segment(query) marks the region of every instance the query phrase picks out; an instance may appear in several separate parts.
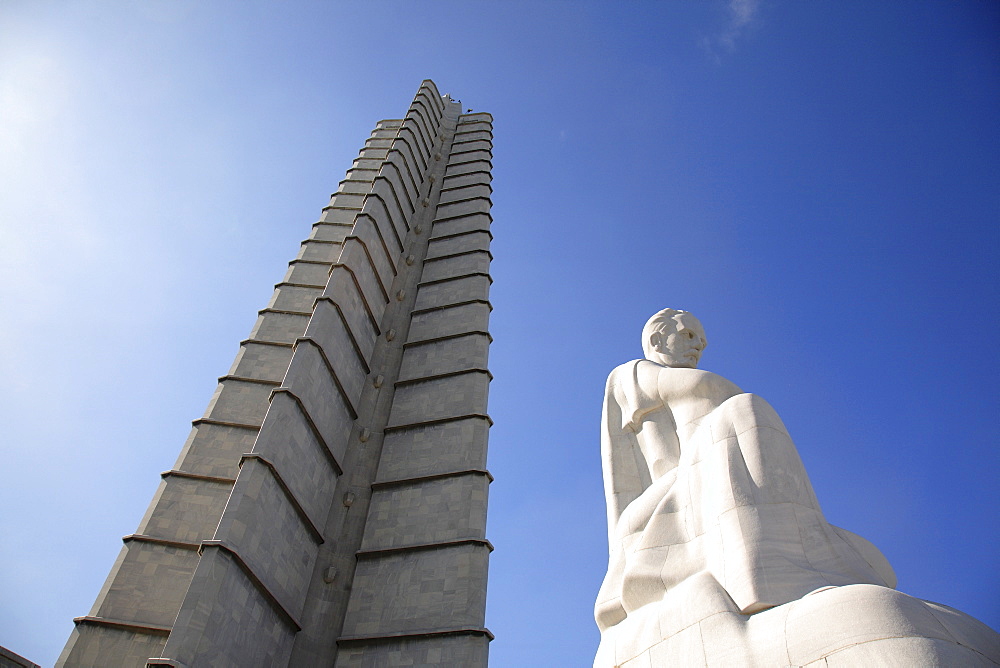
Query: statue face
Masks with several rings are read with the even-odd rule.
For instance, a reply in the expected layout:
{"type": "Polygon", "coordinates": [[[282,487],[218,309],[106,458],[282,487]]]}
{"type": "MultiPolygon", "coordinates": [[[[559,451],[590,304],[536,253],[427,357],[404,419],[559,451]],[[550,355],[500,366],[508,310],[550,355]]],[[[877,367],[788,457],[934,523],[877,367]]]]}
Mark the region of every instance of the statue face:
{"type": "Polygon", "coordinates": [[[657,359],[651,360],[670,367],[679,368],[696,368],[707,342],[701,323],[693,316],[687,313],[683,313],[672,320],[676,325],[675,330],[663,329],[652,334],[650,338],[651,348],[655,351],[657,359]]]}

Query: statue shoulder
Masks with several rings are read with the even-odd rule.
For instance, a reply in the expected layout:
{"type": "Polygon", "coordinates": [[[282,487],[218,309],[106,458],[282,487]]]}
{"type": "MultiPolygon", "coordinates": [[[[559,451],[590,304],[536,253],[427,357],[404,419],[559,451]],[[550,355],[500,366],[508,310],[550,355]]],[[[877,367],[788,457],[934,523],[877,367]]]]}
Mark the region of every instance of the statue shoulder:
{"type": "Polygon", "coordinates": [[[609,374],[606,385],[608,390],[615,386],[619,388],[646,385],[651,382],[655,388],[655,376],[666,367],[644,359],[637,359],[622,364],[614,368],[609,374]]]}
{"type": "Polygon", "coordinates": [[[743,393],[739,387],[719,374],[701,369],[677,368],[664,368],[662,373],[658,375],[659,385],[659,392],[666,400],[681,399],[689,397],[708,398],[714,399],[720,402],[730,397],[743,393]]]}
{"type": "Polygon", "coordinates": [[[608,377],[605,397],[606,405],[612,403],[620,407],[623,428],[639,422],[642,416],[664,405],[658,393],[658,373],[666,367],[643,359],[630,361],[615,368],[608,377]]]}

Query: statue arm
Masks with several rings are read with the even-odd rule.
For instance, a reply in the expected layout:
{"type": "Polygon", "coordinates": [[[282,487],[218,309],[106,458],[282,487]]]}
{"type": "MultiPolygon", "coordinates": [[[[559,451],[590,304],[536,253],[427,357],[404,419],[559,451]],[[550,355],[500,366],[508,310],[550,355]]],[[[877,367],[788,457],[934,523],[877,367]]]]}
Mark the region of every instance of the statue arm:
{"type": "Polygon", "coordinates": [[[638,498],[650,483],[650,476],[633,431],[622,418],[630,415],[630,409],[620,396],[619,377],[630,379],[636,362],[631,362],[615,369],[609,377],[606,385],[602,417],[601,443],[602,465],[607,509],[609,540],[609,548],[615,545],[614,537],[618,521],[623,511],[634,499],[638,498]]]}

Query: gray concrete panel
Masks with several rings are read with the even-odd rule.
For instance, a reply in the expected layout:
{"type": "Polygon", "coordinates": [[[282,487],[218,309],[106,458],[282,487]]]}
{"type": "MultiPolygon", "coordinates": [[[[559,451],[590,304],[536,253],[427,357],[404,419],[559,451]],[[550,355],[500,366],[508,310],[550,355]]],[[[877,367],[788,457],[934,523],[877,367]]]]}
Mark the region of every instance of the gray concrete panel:
{"type": "Polygon", "coordinates": [[[463,634],[458,635],[423,638],[398,638],[369,643],[351,643],[341,648],[337,656],[336,668],[467,668],[471,666],[486,666],[490,638],[483,634],[463,634]]]}
{"type": "Polygon", "coordinates": [[[367,362],[353,340],[341,312],[334,308],[320,308],[317,312],[306,331],[306,336],[313,340],[321,349],[324,357],[323,363],[329,362],[339,382],[352,401],[359,397],[366,377],[369,372],[367,362]]]}
{"type": "Polygon", "coordinates": [[[489,213],[477,213],[455,218],[435,221],[432,231],[432,238],[438,238],[442,237],[462,234],[475,231],[489,231],[492,221],[491,217],[489,213]]]}
{"type": "Polygon", "coordinates": [[[122,668],[145,668],[147,658],[159,655],[166,641],[166,635],[152,635],[115,627],[103,627],[87,624],[75,628],[68,644],[57,664],[69,668],[107,668],[108,657],[114,657],[115,665],[122,668]]]}
{"type": "Polygon", "coordinates": [[[119,567],[112,572],[113,580],[96,612],[96,616],[119,620],[125,620],[162,626],[170,626],[173,622],[198,561],[197,551],[147,542],[131,541],[124,547],[121,560],[115,565],[119,567]]]}
{"type": "Polygon", "coordinates": [[[203,475],[235,479],[238,472],[238,465],[240,454],[250,451],[259,430],[206,423],[199,423],[191,431],[174,468],[203,475]]]}
{"type": "Polygon", "coordinates": [[[291,285],[278,285],[275,290],[271,299],[267,304],[267,308],[284,311],[298,312],[310,314],[316,298],[322,294],[322,288],[310,288],[291,285]]]}
{"type": "Polygon", "coordinates": [[[467,474],[421,481],[378,489],[373,493],[361,551],[367,551],[450,541],[466,538],[485,538],[486,515],[489,478],[482,474],[467,474]]]}
{"type": "Polygon", "coordinates": [[[358,242],[352,243],[353,238],[347,241],[339,264],[347,268],[360,288],[365,302],[372,316],[376,322],[380,321],[385,305],[388,301],[388,286],[382,284],[368,255],[358,242]]]}
{"type": "Polygon", "coordinates": [[[483,417],[474,417],[390,431],[385,436],[382,456],[376,481],[382,482],[406,479],[455,471],[476,470],[485,470],[489,425],[489,421],[483,417]]]}
{"type": "Polygon", "coordinates": [[[453,152],[450,157],[449,162],[449,166],[461,164],[473,161],[492,161],[492,154],[490,150],[477,150],[473,151],[453,152]]]}
{"type": "Polygon", "coordinates": [[[370,355],[379,332],[375,315],[365,301],[360,289],[347,267],[336,265],[331,270],[331,279],[324,293],[324,298],[318,301],[315,311],[317,313],[322,309],[339,309],[353,336],[367,359],[370,355]]]}
{"type": "MultiPolygon", "coordinates": [[[[441,195],[440,204],[445,204],[457,201],[478,197],[489,199],[492,194],[492,187],[487,183],[474,183],[461,187],[451,186],[448,191],[443,191],[441,195]]],[[[440,209],[438,216],[441,217],[440,209]]]]}
{"type": "MultiPolygon", "coordinates": [[[[428,283],[453,277],[477,273],[489,273],[490,265],[492,259],[488,251],[478,251],[461,255],[447,257],[425,262],[421,279],[424,283],[428,283]]],[[[438,230],[438,224],[435,224],[434,230],[438,230]]]]}
{"type": "Polygon", "coordinates": [[[216,668],[246,668],[252,666],[287,666],[294,630],[228,554],[218,549],[205,550],[192,583],[192,590],[199,594],[195,597],[187,597],[174,626],[187,632],[171,635],[162,654],[190,667],[209,666],[216,668]]]}
{"type": "Polygon", "coordinates": [[[338,190],[336,194],[348,194],[363,195],[367,193],[371,185],[371,180],[356,180],[348,178],[340,182],[338,190]]]}
{"type": "Polygon", "coordinates": [[[489,250],[490,244],[492,238],[489,232],[482,231],[453,237],[432,240],[428,250],[428,259],[477,250],[489,250]]]}
{"type": "Polygon", "coordinates": [[[140,523],[136,533],[162,539],[192,543],[197,543],[213,535],[226,502],[232,489],[232,483],[208,481],[170,474],[160,484],[146,517],[140,523]]]}
{"type": "Polygon", "coordinates": [[[284,384],[299,400],[324,441],[338,459],[342,459],[346,445],[346,441],[354,420],[357,399],[345,397],[335,378],[321,358],[318,347],[310,345],[299,345],[291,363],[284,384]]]}
{"type": "Polygon", "coordinates": [[[482,140],[492,142],[492,131],[489,129],[465,129],[463,126],[456,134],[456,141],[460,141],[464,142],[476,140],[482,140]]]}
{"type": "Polygon", "coordinates": [[[414,342],[437,338],[470,331],[487,331],[491,307],[485,302],[465,304],[414,314],[409,332],[408,341],[414,342]]]}
{"type": "Polygon", "coordinates": [[[310,285],[318,285],[325,286],[329,277],[330,264],[326,263],[315,263],[309,262],[293,261],[289,266],[282,282],[310,285]]]}
{"type": "Polygon", "coordinates": [[[469,415],[482,415],[486,413],[489,379],[488,374],[479,372],[468,372],[442,378],[400,385],[396,389],[389,425],[394,426],[414,424],[469,415]]]}
{"type": "Polygon", "coordinates": [[[489,550],[485,545],[472,543],[418,551],[390,553],[378,558],[359,559],[344,629],[344,636],[424,632],[442,628],[483,627],[486,590],[482,585],[486,577],[489,550]]]}
{"type": "MultiPolygon", "coordinates": [[[[363,209],[358,216],[370,216],[377,224],[387,242],[391,237],[395,242],[395,248],[402,249],[405,237],[406,227],[405,221],[394,221],[389,207],[382,196],[374,196],[367,199],[363,209]]],[[[389,244],[392,249],[393,244],[389,244]]]]}
{"type": "Polygon", "coordinates": [[[292,343],[303,332],[308,321],[308,315],[301,315],[285,313],[265,312],[260,314],[252,330],[249,338],[262,341],[282,343],[292,343]]]}
{"type": "Polygon", "coordinates": [[[478,213],[489,214],[491,203],[488,198],[476,198],[472,199],[445,204],[440,205],[437,210],[437,219],[452,218],[460,216],[465,216],[478,213]]]}
{"type": "MultiPolygon", "coordinates": [[[[272,470],[256,459],[247,459],[244,463],[215,536],[239,555],[242,560],[273,597],[295,617],[301,610],[317,549],[317,542],[275,477],[272,470]]],[[[228,601],[215,601],[212,605],[224,609],[228,607],[228,601]]]]}
{"type": "Polygon", "coordinates": [[[352,223],[356,214],[360,211],[360,207],[339,207],[334,204],[324,208],[320,218],[320,222],[341,223],[352,223]]]}
{"type": "Polygon", "coordinates": [[[420,310],[466,302],[472,300],[488,300],[491,281],[489,276],[475,274],[420,285],[414,310],[420,310]]]}
{"type": "Polygon", "coordinates": [[[389,245],[390,241],[384,238],[372,219],[366,216],[362,216],[357,219],[352,235],[364,245],[383,286],[389,287],[396,276],[395,259],[396,254],[389,245]]]}
{"type": "Polygon", "coordinates": [[[489,334],[469,334],[447,339],[407,346],[404,353],[398,380],[410,380],[435,376],[471,369],[487,369],[490,340],[489,334]]]}
{"type": "Polygon", "coordinates": [[[228,375],[265,380],[279,380],[283,377],[291,358],[292,350],[287,347],[262,344],[251,341],[245,341],[241,346],[228,375]]]}
{"type": "Polygon", "coordinates": [[[335,262],[340,253],[341,249],[340,244],[313,240],[305,240],[301,245],[297,258],[307,260],[323,262],[335,262]]]}
{"type": "Polygon", "coordinates": [[[470,186],[471,185],[490,184],[492,180],[491,174],[487,171],[477,171],[475,172],[446,176],[443,181],[443,188],[448,189],[470,186]]]}
{"type": "Polygon", "coordinates": [[[320,222],[314,224],[309,238],[324,241],[341,242],[351,233],[352,226],[345,221],[345,223],[337,224],[326,222],[320,222]]]}
{"type": "Polygon", "coordinates": [[[446,168],[446,177],[454,175],[465,174],[481,171],[488,171],[492,168],[489,160],[475,160],[451,165],[446,168]]]}
{"type": "Polygon", "coordinates": [[[314,526],[321,527],[325,523],[338,478],[338,474],[329,455],[325,444],[320,441],[301,413],[299,406],[286,394],[280,393],[275,396],[270,411],[254,450],[254,454],[260,455],[272,464],[314,526]]]}
{"type": "Polygon", "coordinates": [[[242,424],[260,424],[267,409],[269,398],[273,385],[253,382],[248,382],[232,379],[221,381],[206,410],[205,417],[218,421],[242,424]]]}
{"type": "Polygon", "coordinates": [[[483,139],[473,140],[464,139],[464,134],[458,137],[464,141],[456,141],[452,146],[451,156],[461,155],[461,153],[476,150],[482,150],[491,151],[492,147],[492,141],[483,139]]]}
{"type": "MultiPolygon", "coordinates": [[[[386,192],[379,190],[379,182],[384,180],[388,186],[392,196],[398,204],[405,218],[411,216],[415,209],[416,203],[406,185],[415,183],[411,173],[399,151],[395,148],[390,152],[378,176],[372,183],[372,189],[377,191],[384,196],[386,192]]],[[[406,145],[405,141],[401,140],[394,142],[402,148],[406,145]]]]}
{"type": "Polygon", "coordinates": [[[377,220],[381,217],[374,213],[374,203],[379,202],[382,206],[383,215],[387,216],[400,239],[405,238],[408,230],[407,218],[410,212],[404,210],[403,205],[399,201],[395,189],[386,178],[377,178],[373,183],[372,191],[365,203],[364,211],[371,211],[377,220]]]}

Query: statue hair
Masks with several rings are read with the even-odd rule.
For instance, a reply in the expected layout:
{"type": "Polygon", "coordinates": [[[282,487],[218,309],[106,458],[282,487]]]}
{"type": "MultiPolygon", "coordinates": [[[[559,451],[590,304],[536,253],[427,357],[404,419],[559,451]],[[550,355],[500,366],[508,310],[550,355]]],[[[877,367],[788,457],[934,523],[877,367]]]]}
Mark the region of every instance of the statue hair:
{"type": "Polygon", "coordinates": [[[667,329],[675,331],[677,326],[676,317],[680,315],[689,312],[670,308],[666,308],[654,314],[646,323],[642,331],[642,347],[645,358],[652,360],[654,352],[650,346],[650,335],[656,332],[667,329]]]}

